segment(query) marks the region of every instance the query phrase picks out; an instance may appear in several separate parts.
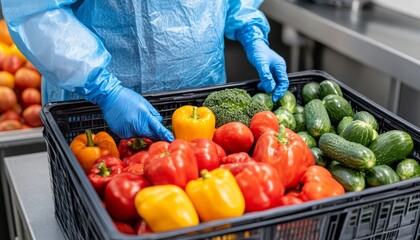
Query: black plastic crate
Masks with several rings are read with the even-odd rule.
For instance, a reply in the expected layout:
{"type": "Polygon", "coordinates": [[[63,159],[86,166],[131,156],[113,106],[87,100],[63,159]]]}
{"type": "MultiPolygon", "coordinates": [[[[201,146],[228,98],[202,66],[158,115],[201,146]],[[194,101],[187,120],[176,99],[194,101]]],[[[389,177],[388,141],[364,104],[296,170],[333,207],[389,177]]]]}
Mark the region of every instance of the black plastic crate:
{"type": "MultiPolygon", "coordinates": [[[[338,196],[286,207],[282,207],[254,213],[248,213],[240,217],[204,223],[196,226],[163,233],[158,233],[145,236],[130,236],[119,233],[116,229],[81,167],[69,148],[69,143],[88,127],[95,132],[106,130],[111,133],[98,107],[86,101],[69,101],[48,104],[42,108],[41,117],[44,123],[44,134],[47,144],[55,208],[55,215],[64,234],[68,239],[268,239],[420,239],[419,221],[420,209],[420,177],[384,186],[366,189],[360,192],[353,192],[338,196]]],[[[380,126],[380,132],[396,129],[407,131],[414,139],[414,150],[411,157],[420,160],[420,130],[416,127],[376,104],[324,72],[315,70],[289,74],[290,90],[296,95],[298,103],[302,103],[301,91],[304,84],[310,81],[320,82],[325,79],[335,80],[342,89],[344,97],[349,101],[355,111],[365,110],[374,115],[380,126]]],[[[173,111],[180,106],[188,104],[200,106],[208,94],[216,90],[235,87],[247,90],[251,95],[257,92],[258,79],[204,88],[198,88],[144,95],[163,116],[165,125],[169,126],[173,111]]],[[[119,137],[113,135],[117,142],[119,137]]]]}

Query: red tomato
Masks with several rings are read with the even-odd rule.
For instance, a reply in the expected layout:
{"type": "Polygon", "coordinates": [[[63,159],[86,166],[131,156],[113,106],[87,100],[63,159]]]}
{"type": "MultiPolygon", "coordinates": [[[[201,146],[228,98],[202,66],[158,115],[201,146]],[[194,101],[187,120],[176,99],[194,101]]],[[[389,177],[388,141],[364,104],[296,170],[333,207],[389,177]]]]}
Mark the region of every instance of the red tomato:
{"type": "Polygon", "coordinates": [[[220,145],[226,152],[228,154],[240,152],[248,152],[251,148],[254,142],[254,137],[251,131],[247,126],[242,123],[238,122],[231,122],[221,126],[214,131],[213,141],[220,145]]]}
{"type": "Polygon", "coordinates": [[[273,130],[277,132],[279,131],[279,124],[276,116],[273,112],[269,111],[262,111],[257,113],[256,113],[253,117],[250,122],[250,129],[252,132],[255,139],[255,141],[257,141],[261,135],[265,132],[269,130],[273,130]]]}

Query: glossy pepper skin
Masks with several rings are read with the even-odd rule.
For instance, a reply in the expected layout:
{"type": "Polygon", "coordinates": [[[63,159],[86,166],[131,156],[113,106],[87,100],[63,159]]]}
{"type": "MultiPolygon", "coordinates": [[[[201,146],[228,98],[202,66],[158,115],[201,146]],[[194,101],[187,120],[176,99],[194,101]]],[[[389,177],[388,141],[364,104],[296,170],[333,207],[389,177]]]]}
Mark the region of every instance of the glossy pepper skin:
{"type": "Polygon", "coordinates": [[[115,219],[123,221],[134,221],[138,219],[138,215],[134,203],[134,199],[137,193],[141,190],[146,188],[150,186],[150,184],[144,177],[131,173],[122,173],[114,177],[107,185],[105,189],[104,200],[106,208],[109,214],[115,219]]]}
{"type": "Polygon", "coordinates": [[[194,226],[199,224],[199,218],[192,202],[183,189],[175,185],[170,184],[168,185],[161,185],[145,188],[136,194],[134,201],[138,215],[146,222],[153,232],[159,232],[173,230],[181,228],[194,226]]]}
{"type": "Polygon", "coordinates": [[[219,165],[219,158],[218,149],[214,142],[212,140],[204,138],[196,138],[190,142],[193,147],[195,153],[196,161],[197,159],[198,171],[205,169],[206,169],[210,171],[218,167],[219,165]]]}
{"type": "Polygon", "coordinates": [[[259,162],[266,162],[272,164],[277,170],[281,178],[286,189],[298,187],[301,178],[309,166],[316,164],[314,158],[309,148],[299,135],[291,130],[281,125],[279,132],[273,131],[268,131],[261,135],[256,143],[253,154],[254,159],[259,162]]]}
{"type": "Polygon", "coordinates": [[[252,157],[251,158],[247,152],[240,152],[236,153],[233,153],[228,155],[224,157],[220,160],[220,165],[224,164],[239,163],[251,162],[255,162],[255,161],[252,157]]]}
{"type": "Polygon", "coordinates": [[[270,130],[279,131],[279,125],[278,120],[275,114],[271,111],[262,111],[255,114],[250,121],[250,129],[252,132],[254,136],[255,141],[257,141],[263,133],[270,130]]]}
{"type": "Polygon", "coordinates": [[[299,194],[299,198],[306,202],[307,201],[320,199],[328,197],[336,196],[341,195],[345,193],[344,187],[337,181],[333,177],[331,173],[325,168],[321,166],[314,165],[309,167],[306,171],[302,177],[301,182],[302,184],[301,189],[299,194]]]}
{"type": "Polygon", "coordinates": [[[191,141],[197,138],[201,138],[212,139],[215,129],[215,123],[216,121],[215,116],[212,111],[208,108],[203,106],[199,107],[190,105],[186,105],[176,109],[172,116],[172,130],[174,134],[175,139],[182,139],[186,141],[191,141]]]}
{"type": "Polygon", "coordinates": [[[206,170],[201,170],[199,179],[190,181],[187,185],[185,191],[193,203],[202,222],[232,217],[237,217],[243,215],[245,208],[245,200],[240,188],[233,175],[228,169],[218,168],[210,172],[206,170]]]}
{"type": "Polygon", "coordinates": [[[147,138],[139,138],[135,137],[137,138],[131,138],[121,139],[119,143],[118,144],[118,148],[120,155],[121,159],[125,160],[124,159],[133,155],[141,151],[148,150],[149,146],[153,143],[153,141],[147,138]]]}
{"type": "Polygon", "coordinates": [[[190,181],[198,178],[198,167],[197,162],[193,148],[189,142],[181,139],[175,139],[172,143],[161,141],[156,142],[151,145],[148,151],[150,156],[145,160],[144,167],[144,174],[146,178],[150,180],[153,185],[159,185],[174,184],[184,189],[187,183],[190,181]]]}
{"type": "Polygon", "coordinates": [[[245,163],[221,165],[220,168],[228,168],[234,176],[244,196],[245,202],[245,212],[249,212],[260,211],[276,207],[281,196],[284,194],[285,190],[279,175],[276,169],[268,163],[260,162],[249,162],[245,163]]]}
{"type": "Polygon", "coordinates": [[[99,157],[108,155],[113,156],[118,158],[120,157],[119,153],[118,148],[114,140],[108,133],[103,131],[93,134],[90,129],[87,129],[86,132],[75,137],[70,144],[70,148],[76,157],[85,172],[88,173],[93,164],[99,157]]]}
{"type": "Polygon", "coordinates": [[[119,158],[111,156],[103,156],[97,159],[89,171],[88,178],[94,188],[100,197],[103,197],[104,190],[109,181],[116,176],[122,172],[123,172],[123,163],[119,158]]]}

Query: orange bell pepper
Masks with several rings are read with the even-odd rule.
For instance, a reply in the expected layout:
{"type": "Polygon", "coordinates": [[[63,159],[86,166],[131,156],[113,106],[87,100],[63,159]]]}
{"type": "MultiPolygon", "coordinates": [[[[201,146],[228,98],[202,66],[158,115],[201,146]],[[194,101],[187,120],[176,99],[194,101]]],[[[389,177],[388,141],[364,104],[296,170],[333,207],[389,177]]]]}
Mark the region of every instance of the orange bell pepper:
{"type": "Polygon", "coordinates": [[[137,212],[150,228],[154,232],[159,232],[173,230],[186,227],[194,226],[199,224],[199,219],[193,204],[183,189],[175,185],[169,184],[165,185],[159,185],[147,187],[139,191],[134,198],[134,202],[137,212]]]}
{"type": "Polygon", "coordinates": [[[215,129],[215,116],[209,108],[205,107],[201,107],[186,105],[175,110],[172,116],[172,130],[176,139],[182,139],[186,141],[190,141],[199,138],[204,138],[212,140],[215,129]]]}
{"type": "Polygon", "coordinates": [[[87,174],[94,163],[99,157],[104,156],[111,156],[119,158],[120,157],[119,153],[118,148],[115,141],[107,132],[103,131],[93,134],[90,129],[86,129],[85,133],[79,135],[74,138],[70,144],[70,148],[76,157],[82,167],[87,174]]]}
{"type": "Polygon", "coordinates": [[[216,168],[210,172],[205,169],[200,172],[201,177],[199,179],[190,181],[187,185],[185,191],[193,203],[197,211],[199,216],[202,221],[208,221],[225,218],[242,216],[245,210],[245,200],[240,188],[234,176],[228,169],[220,168],[216,168]]]}

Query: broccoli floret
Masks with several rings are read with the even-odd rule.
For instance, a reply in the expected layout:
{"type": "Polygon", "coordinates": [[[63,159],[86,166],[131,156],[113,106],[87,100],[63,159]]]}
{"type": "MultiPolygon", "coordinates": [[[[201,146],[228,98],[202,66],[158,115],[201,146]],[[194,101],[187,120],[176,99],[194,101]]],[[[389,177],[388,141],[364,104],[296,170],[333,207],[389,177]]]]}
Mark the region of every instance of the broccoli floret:
{"type": "Polygon", "coordinates": [[[263,102],[256,100],[253,99],[247,109],[247,113],[250,117],[251,118],[257,113],[263,111],[270,111],[270,108],[263,102]]]}
{"type": "Polygon", "coordinates": [[[264,111],[269,109],[265,105],[259,102],[253,100],[250,94],[243,89],[235,88],[230,88],[217,91],[210,93],[204,101],[202,105],[209,108],[215,114],[216,120],[216,127],[219,127],[229,122],[240,122],[248,126],[251,119],[254,114],[260,111],[264,111]]]}

